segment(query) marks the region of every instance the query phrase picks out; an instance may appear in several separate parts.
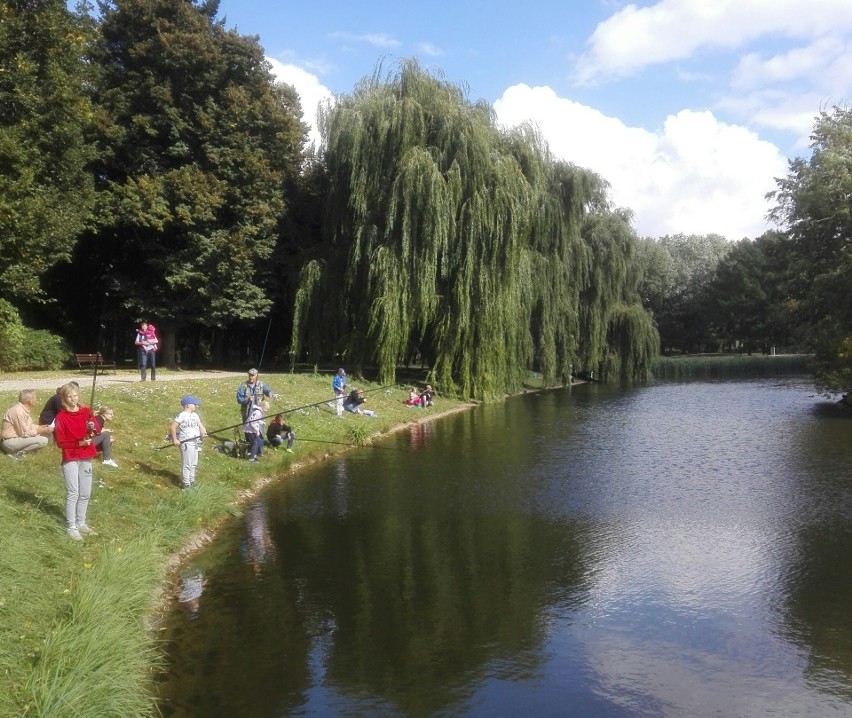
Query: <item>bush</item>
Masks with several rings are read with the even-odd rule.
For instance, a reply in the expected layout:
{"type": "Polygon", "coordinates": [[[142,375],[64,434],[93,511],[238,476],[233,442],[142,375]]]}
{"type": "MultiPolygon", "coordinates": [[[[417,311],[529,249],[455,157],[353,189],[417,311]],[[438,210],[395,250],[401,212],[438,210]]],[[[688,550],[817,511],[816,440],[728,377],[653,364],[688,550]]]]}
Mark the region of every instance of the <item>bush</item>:
{"type": "Polygon", "coordinates": [[[16,309],[5,300],[0,299],[0,370],[14,371],[48,369],[53,370],[61,368],[70,358],[70,351],[63,339],[44,330],[34,330],[24,326],[16,309]]]}

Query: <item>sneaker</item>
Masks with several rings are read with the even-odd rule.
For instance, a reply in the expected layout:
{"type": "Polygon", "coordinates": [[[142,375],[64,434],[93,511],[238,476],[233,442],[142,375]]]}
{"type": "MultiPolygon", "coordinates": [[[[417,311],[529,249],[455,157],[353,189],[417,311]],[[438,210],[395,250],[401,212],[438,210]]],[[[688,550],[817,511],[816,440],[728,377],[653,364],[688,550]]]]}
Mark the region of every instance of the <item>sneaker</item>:
{"type": "Polygon", "coordinates": [[[102,461],[102,464],[106,466],[115,467],[113,468],[118,468],[118,463],[111,459],[107,459],[107,460],[102,461]]]}
{"type": "Polygon", "coordinates": [[[67,533],[70,538],[76,541],[81,541],[83,540],[82,536],[80,532],[76,526],[69,526],[67,529],[67,533]]]}
{"type": "Polygon", "coordinates": [[[188,483],[190,484],[182,484],[182,490],[186,491],[190,491],[194,489],[194,484],[192,483],[188,483]]]}
{"type": "Polygon", "coordinates": [[[86,524],[81,524],[77,526],[77,530],[79,534],[84,535],[93,536],[97,536],[98,534],[96,531],[86,524]]]}
{"type": "Polygon", "coordinates": [[[285,448],[285,451],[292,454],[294,450],[288,447],[289,448],[285,448]]]}

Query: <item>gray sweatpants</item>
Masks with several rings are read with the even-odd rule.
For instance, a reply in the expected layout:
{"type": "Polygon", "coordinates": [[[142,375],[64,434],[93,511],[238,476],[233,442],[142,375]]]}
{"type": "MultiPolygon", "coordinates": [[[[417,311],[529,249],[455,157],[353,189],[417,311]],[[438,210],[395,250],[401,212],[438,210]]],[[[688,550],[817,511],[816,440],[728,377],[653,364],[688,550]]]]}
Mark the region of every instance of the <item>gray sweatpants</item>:
{"type": "Polygon", "coordinates": [[[67,526],[78,526],[86,524],[87,509],[92,489],[92,463],[90,459],[69,461],[61,465],[66,489],[66,504],[65,509],[67,526]]]}
{"type": "Polygon", "coordinates": [[[195,480],[195,476],[198,459],[198,444],[197,440],[188,440],[180,444],[182,457],[182,482],[183,486],[190,486],[195,480]]]}

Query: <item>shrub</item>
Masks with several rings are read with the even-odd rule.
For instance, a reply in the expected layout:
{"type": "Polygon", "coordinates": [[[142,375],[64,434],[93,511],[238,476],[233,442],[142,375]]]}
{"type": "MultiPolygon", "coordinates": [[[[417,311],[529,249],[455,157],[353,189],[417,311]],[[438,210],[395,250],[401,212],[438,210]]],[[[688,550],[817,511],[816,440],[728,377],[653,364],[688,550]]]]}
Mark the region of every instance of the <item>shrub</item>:
{"type": "Polygon", "coordinates": [[[5,300],[0,299],[0,370],[13,371],[48,369],[54,370],[62,367],[70,357],[70,351],[63,339],[44,330],[35,330],[24,326],[16,309],[5,300]]]}

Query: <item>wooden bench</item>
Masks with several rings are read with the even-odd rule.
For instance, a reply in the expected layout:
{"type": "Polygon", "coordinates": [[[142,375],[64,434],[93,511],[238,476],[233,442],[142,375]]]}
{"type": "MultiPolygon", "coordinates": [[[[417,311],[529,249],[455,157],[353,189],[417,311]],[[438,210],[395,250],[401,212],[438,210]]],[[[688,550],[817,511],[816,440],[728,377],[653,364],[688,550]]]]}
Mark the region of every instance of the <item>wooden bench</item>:
{"type": "Polygon", "coordinates": [[[91,370],[98,369],[102,374],[104,369],[112,369],[115,374],[117,371],[116,363],[113,361],[105,361],[101,353],[78,353],[74,355],[80,369],[91,370]]]}

